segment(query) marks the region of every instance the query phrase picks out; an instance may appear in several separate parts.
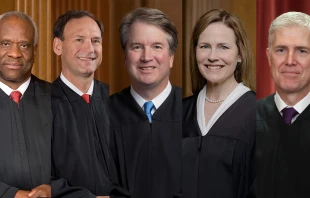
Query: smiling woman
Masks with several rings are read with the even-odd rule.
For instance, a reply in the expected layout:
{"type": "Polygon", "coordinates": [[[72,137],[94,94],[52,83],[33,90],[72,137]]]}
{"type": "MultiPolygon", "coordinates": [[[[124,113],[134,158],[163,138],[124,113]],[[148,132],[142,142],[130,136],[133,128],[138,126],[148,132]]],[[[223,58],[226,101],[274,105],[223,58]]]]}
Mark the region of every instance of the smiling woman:
{"type": "Polygon", "coordinates": [[[255,90],[254,66],[252,60],[250,45],[240,20],[234,15],[219,9],[215,9],[206,13],[196,22],[191,39],[190,60],[192,87],[192,91],[195,95],[183,99],[182,111],[183,115],[183,145],[182,149],[183,159],[182,170],[183,182],[182,191],[185,198],[200,198],[208,197],[217,198],[243,198],[250,194],[254,186],[255,174],[254,158],[255,150],[255,93],[251,90],[255,90]]]}

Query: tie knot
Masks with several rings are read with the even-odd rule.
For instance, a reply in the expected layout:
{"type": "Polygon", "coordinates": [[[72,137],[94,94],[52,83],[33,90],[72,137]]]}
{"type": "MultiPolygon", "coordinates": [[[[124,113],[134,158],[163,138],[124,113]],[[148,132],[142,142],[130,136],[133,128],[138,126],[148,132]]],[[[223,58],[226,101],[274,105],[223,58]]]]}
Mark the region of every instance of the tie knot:
{"type": "Polygon", "coordinates": [[[151,112],[154,107],[154,105],[152,101],[147,101],[149,102],[145,102],[144,105],[144,110],[150,122],[152,121],[152,116],[151,112]]]}
{"type": "Polygon", "coordinates": [[[90,95],[88,94],[83,94],[82,97],[84,99],[87,104],[91,103],[90,102],[90,95]]]}
{"type": "Polygon", "coordinates": [[[11,99],[17,103],[18,105],[20,101],[20,99],[22,95],[20,91],[12,91],[10,95],[11,99]]]}
{"type": "Polygon", "coordinates": [[[282,110],[284,122],[288,125],[292,124],[291,123],[292,118],[296,116],[298,113],[294,108],[290,107],[287,107],[282,110]]]}

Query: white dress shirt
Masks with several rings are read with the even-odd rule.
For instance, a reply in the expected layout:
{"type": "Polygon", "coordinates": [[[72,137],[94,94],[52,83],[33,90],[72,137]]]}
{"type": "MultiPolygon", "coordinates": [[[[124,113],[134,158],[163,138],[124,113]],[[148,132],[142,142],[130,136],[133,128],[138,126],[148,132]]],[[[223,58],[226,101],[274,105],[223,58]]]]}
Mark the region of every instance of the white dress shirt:
{"type": "MultiPolygon", "coordinates": [[[[172,89],[172,86],[169,81],[165,89],[157,96],[153,99],[151,101],[153,102],[154,106],[154,107],[151,112],[153,114],[167,98],[169,95],[172,89]]],[[[130,92],[131,94],[140,107],[144,110],[144,103],[150,100],[146,100],[139,95],[134,89],[131,85],[130,92]]]]}
{"type": "MultiPolygon", "coordinates": [[[[60,78],[66,85],[76,93],[81,96],[84,94],[82,91],[81,91],[67,79],[65,77],[61,72],[60,78]]],[[[89,94],[91,96],[93,93],[94,84],[94,80],[92,80],[92,82],[86,94],[89,94]]]]}
{"type": "Polygon", "coordinates": [[[293,117],[291,123],[293,123],[297,118],[310,104],[310,92],[301,100],[293,106],[288,106],[282,99],[278,93],[279,92],[276,92],[274,98],[275,103],[278,110],[281,115],[282,116],[283,116],[282,111],[284,108],[289,107],[293,107],[299,114],[293,117]]]}
{"type": "Polygon", "coordinates": [[[16,91],[16,90],[20,92],[21,92],[22,96],[20,97],[22,98],[30,83],[31,79],[31,77],[28,77],[30,78],[26,81],[15,90],[12,89],[0,81],[0,89],[2,89],[9,97],[12,91],[16,91]]]}

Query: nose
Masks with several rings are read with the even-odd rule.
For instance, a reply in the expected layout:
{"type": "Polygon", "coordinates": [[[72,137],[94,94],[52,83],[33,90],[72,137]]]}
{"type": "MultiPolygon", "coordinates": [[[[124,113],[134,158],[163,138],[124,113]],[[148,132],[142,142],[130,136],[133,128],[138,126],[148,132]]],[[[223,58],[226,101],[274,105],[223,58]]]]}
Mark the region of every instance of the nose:
{"type": "Polygon", "coordinates": [[[290,66],[295,65],[296,61],[296,56],[295,58],[296,55],[294,51],[289,51],[288,55],[287,53],[286,61],[286,65],[290,66]]]}
{"type": "Polygon", "coordinates": [[[18,44],[13,44],[8,52],[8,56],[15,59],[21,57],[22,55],[20,48],[18,44]]]}
{"type": "Polygon", "coordinates": [[[211,49],[208,56],[208,61],[210,62],[214,62],[218,60],[217,55],[217,54],[216,50],[212,49],[211,49]]]}
{"type": "Polygon", "coordinates": [[[94,48],[93,44],[91,40],[85,40],[85,42],[83,44],[83,50],[87,52],[94,52],[94,48]]]}
{"type": "Polygon", "coordinates": [[[146,62],[147,62],[151,61],[153,56],[152,57],[152,52],[150,48],[146,47],[143,49],[143,52],[141,56],[141,61],[146,62]]]}

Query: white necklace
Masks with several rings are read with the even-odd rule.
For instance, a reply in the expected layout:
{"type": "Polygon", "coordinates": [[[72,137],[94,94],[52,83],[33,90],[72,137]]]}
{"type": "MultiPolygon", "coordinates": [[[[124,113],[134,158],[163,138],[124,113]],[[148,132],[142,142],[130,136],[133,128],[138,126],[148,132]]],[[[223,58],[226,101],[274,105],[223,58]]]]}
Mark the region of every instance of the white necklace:
{"type": "Polygon", "coordinates": [[[222,102],[226,99],[216,100],[210,100],[209,97],[208,99],[206,95],[205,100],[211,103],[217,103],[222,102]]]}

